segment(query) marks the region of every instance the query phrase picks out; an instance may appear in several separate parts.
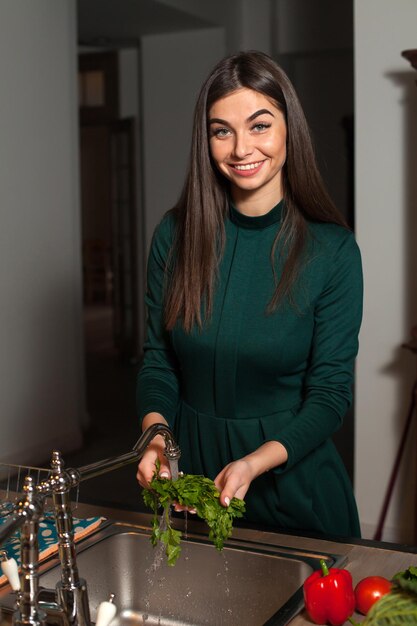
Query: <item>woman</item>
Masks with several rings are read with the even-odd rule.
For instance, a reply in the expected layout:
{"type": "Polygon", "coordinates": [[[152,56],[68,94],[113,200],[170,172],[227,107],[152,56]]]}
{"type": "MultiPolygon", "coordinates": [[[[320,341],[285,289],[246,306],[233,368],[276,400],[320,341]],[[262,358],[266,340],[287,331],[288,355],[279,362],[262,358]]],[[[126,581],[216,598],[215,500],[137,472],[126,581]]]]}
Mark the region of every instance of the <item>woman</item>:
{"type": "MultiPolygon", "coordinates": [[[[357,351],[362,302],[362,280],[360,255],[353,236],[327,194],[318,171],[304,114],[289,79],[268,55],[255,51],[235,54],[219,62],[203,85],[196,104],[190,164],[182,194],[177,206],[165,216],[154,234],[148,265],[148,335],[138,385],[138,401],[143,430],[155,422],[166,422],[173,428],[182,452],[181,467],[184,472],[205,475],[214,479],[224,506],[235,496],[246,500],[247,521],[287,529],[350,537],[361,535],[356,506],[347,474],[330,438],[340,425],[351,400],[352,369],[357,351]]],[[[158,457],[161,463],[160,474],[169,476],[162,439],[155,439],[140,462],[137,475],[140,485],[147,487],[158,457]]]]}

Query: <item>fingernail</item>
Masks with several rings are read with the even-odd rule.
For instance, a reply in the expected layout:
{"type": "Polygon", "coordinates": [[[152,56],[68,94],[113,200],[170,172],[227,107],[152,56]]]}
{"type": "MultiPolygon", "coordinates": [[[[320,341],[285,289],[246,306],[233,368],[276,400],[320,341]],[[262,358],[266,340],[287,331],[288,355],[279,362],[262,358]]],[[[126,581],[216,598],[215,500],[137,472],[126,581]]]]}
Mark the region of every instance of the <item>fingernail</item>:
{"type": "Polygon", "coordinates": [[[160,473],[160,477],[163,478],[169,478],[169,476],[168,472],[164,471],[165,472],[160,473]]]}
{"type": "Polygon", "coordinates": [[[228,506],[230,505],[230,501],[229,497],[226,496],[224,499],[225,504],[228,506]]]}

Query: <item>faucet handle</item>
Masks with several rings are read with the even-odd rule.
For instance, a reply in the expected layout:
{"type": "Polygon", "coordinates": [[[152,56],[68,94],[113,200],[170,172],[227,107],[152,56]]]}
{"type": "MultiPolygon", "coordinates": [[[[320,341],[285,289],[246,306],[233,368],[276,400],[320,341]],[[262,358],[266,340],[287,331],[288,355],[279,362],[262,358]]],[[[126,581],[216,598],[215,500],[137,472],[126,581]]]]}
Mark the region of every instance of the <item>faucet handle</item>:
{"type": "Polygon", "coordinates": [[[21,587],[18,566],[16,560],[13,558],[8,558],[7,551],[0,551],[0,561],[1,569],[3,573],[7,578],[13,591],[20,591],[21,587]]]}
{"type": "Polygon", "coordinates": [[[181,452],[179,446],[174,439],[171,431],[166,430],[161,433],[164,438],[165,444],[165,449],[164,454],[168,460],[178,460],[181,456],[181,452]]]}
{"type": "Polygon", "coordinates": [[[97,612],[96,622],[96,626],[108,626],[115,616],[117,611],[117,608],[113,601],[114,601],[115,594],[111,593],[108,601],[103,601],[99,606],[97,612]]]}
{"type": "Polygon", "coordinates": [[[179,459],[181,455],[181,452],[179,446],[174,442],[170,439],[166,439],[165,451],[165,455],[168,460],[174,460],[174,461],[179,459]]]}

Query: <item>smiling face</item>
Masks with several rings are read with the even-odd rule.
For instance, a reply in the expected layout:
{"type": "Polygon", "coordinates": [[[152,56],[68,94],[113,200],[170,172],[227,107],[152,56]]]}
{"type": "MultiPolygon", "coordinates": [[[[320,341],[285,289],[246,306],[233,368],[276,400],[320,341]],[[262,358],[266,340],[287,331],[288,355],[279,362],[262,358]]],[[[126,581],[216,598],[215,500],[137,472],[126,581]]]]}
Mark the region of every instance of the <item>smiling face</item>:
{"type": "Polygon", "coordinates": [[[220,173],[230,181],[232,197],[238,209],[248,214],[258,214],[266,213],[282,199],[282,170],[286,157],[286,145],[287,131],[284,115],[268,98],[256,91],[246,88],[241,88],[218,100],[210,108],[208,118],[211,156],[220,173]]]}

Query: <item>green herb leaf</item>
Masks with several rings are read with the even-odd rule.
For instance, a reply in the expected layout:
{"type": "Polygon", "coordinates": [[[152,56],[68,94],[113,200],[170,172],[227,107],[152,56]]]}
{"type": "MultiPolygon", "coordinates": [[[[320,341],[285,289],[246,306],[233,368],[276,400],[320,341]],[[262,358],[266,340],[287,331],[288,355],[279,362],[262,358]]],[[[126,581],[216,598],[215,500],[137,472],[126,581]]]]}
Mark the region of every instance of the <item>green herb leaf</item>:
{"type": "Polygon", "coordinates": [[[417,596],[401,589],[396,589],[383,596],[373,605],[366,617],[360,624],[360,626],[416,626],[417,622],[417,596]]]}
{"type": "Polygon", "coordinates": [[[407,591],[417,594],[417,566],[410,566],[407,570],[399,572],[393,577],[393,581],[395,585],[407,591]]]}
{"type": "Polygon", "coordinates": [[[245,502],[234,497],[227,508],[221,505],[219,499],[219,493],[212,480],[203,476],[190,474],[182,475],[175,481],[158,477],[158,467],[150,484],[150,490],[143,490],[143,498],[145,503],[153,512],[151,541],[154,546],[161,540],[165,545],[168,564],[173,566],[181,553],[180,541],[181,537],[181,532],[172,528],[169,517],[170,506],[176,502],[190,508],[195,508],[199,517],[206,521],[209,528],[209,538],[218,550],[222,550],[225,542],[232,534],[234,518],[242,517],[245,510],[245,502]],[[158,518],[158,510],[162,507],[164,512],[162,525],[158,518]]]}

